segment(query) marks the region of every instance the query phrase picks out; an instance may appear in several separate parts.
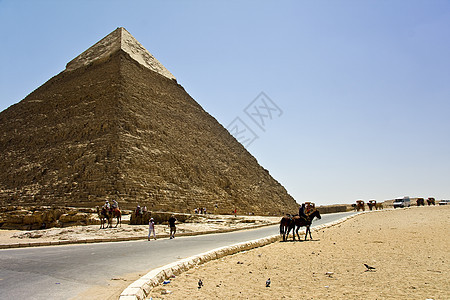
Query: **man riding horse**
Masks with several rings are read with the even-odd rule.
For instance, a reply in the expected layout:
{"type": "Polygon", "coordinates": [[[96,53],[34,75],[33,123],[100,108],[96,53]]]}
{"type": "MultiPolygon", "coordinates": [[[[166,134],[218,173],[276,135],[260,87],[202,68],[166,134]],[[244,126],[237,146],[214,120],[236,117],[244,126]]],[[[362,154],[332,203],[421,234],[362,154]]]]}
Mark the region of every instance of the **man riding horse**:
{"type": "Polygon", "coordinates": [[[320,212],[316,209],[314,204],[310,202],[305,202],[300,206],[298,215],[291,216],[290,213],[283,217],[280,223],[280,233],[283,237],[283,241],[287,241],[286,240],[291,230],[293,231],[293,238],[295,241],[295,233],[298,237],[298,232],[300,228],[306,226],[305,241],[309,232],[311,240],[312,239],[311,235],[310,226],[312,224],[312,220],[316,217],[321,220],[320,212]]]}
{"type": "Polygon", "coordinates": [[[306,211],[306,207],[305,203],[302,203],[302,204],[299,209],[299,213],[298,215],[302,218],[306,220],[309,220],[307,219],[308,217],[306,214],[305,209],[306,211]]]}

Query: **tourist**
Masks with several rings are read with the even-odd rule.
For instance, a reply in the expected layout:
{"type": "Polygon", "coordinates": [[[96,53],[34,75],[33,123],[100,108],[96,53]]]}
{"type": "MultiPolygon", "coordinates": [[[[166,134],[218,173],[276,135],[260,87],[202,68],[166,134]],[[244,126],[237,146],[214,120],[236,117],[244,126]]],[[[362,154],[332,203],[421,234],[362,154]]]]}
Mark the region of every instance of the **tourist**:
{"type": "Polygon", "coordinates": [[[301,207],[299,209],[299,216],[305,219],[305,220],[307,219],[307,215],[305,213],[305,203],[302,203],[301,207]]]}
{"type": "Polygon", "coordinates": [[[173,239],[175,236],[176,231],[176,227],[175,222],[177,221],[174,215],[173,213],[169,219],[170,235],[170,239],[173,239]]]}
{"type": "Polygon", "coordinates": [[[155,223],[153,218],[150,218],[149,222],[149,226],[148,241],[150,241],[150,238],[152,234],[153,236],[153,237],[156,241],[155,227],[155,223]]]}
{"type": "Polygon", "coordinates": [[[140,215],[142,212],[140,205],[138,204],[136,208],[135,213],[136,217],[140,215]]]}
{"type": "Polygon", "coordinates": [[[114,198],[112,205],[112,209],[115,210],[117,207],[118,209],[118,203],[114,198]]]}

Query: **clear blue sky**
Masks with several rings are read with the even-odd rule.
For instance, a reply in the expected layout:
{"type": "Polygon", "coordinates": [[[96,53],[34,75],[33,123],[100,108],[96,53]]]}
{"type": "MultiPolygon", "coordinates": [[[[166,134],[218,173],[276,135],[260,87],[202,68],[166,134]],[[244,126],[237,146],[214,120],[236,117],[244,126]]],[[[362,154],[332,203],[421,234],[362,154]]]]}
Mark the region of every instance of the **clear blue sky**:
{"type": "Polygon", "coordinates": [[[386,200],[401,196],[450,198],[450,1],[145,1],[44,1],[0,0],[0,111],[16,103],[53,76],[64,70],[65,64],[119,26],[124,27],[165,66],[177,77],[178,81],[199,104],[225,126],[239,116],[259,137],[247,148],[298,202],[313,201],[319,204],[351,203],[358,199],[386,200]],[[263,90],[284,113],[268,121],[264,132],[249,119],[244,110],[263,90]]]}

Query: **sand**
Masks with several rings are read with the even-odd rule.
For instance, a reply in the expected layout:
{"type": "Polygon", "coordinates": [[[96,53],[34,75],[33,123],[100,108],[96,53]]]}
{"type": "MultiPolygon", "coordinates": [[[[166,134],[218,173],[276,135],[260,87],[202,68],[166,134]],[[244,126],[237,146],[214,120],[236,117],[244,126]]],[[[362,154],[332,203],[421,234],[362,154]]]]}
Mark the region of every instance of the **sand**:
{"type": "Polygon", "coordinates": [[[432,206],[380,211],[359,215],[339,225],[312,233],[314,241],[298,242],[280,242],[223,258],[197,267],[172,279],[170,283],[156,287],[152,291],[150,296],[154,299],[318,299],[450,299],[450,273],[448,269],[450,260],[450,240],[449,236],[450,220],[450,206],[432,206]],[[368,271],[363,263],[375,267],[374,271],[368,271]],[[202,279],[204,286],[198,289],[198,279],[202,279]],[[270,288],[264,285],[269,277],[271,281],[270,288]]]}
{"type": "MultiPolygon", "coordinates": [[[[448,232],[450,221],[450,205],[379,211],[360,215],[339,225],[313,233],[314,241],[298,242],[280,242],[207,263],[171,279],[171,283],[154,288],[150,296],[154,299],[296,299],[450,299],[450,272],[447,268],[450,260],[450,240],[448,232]],[[200,290],[196,287],[200,277],[205,284],[200,290]],[[376,268],[374,271],[366,271],[365,263],[376,268]],[[268,278],[272,279],[270,287],[264,287],[268,278]],[[162,296],[167,290],[171,293],[162,296]]],[[[147,236],[147,226],[135,226],[125,225],[120,229],[99,230],[97,226],[81,226],[33,231],[0,230],[0,244],[31,241],[72,240],[101,237],[147,236]]],[[[257,225],[253,220],[261,217],[212,216],[202,221],[177,225],[180,233],[221,230],[227,228],[240,228],[257,225]]],[[[147,272],[139,272],[110,279],[107,286],[94,287],[73,299],[117,299],[123,289],[147,272]]],[[[157,231],[160,237],[166,236],[167,226],[158,224],[157,231]]],[[[266,218],[265,222],[273,222],[276,218],[266,218]]]]}

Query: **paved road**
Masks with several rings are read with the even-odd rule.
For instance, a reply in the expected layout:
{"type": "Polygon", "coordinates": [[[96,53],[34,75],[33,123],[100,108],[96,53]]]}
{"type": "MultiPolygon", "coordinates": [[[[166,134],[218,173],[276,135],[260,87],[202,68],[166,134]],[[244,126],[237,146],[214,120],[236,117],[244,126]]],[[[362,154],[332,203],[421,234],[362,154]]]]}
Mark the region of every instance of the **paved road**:
{"type": "MultiPolygon", "coordinates": [[[[68,299],[96,285],[106,286],[108,280],[120,277],[124,274],[138,272],[145,273],[152,269],[175,261],[179,259],[224,246],[277,234],[279,230],[277,226],[270,226],[257,229],[218,234],[212,234],[188,237],[179,237],[172,240],[164,239],[149,242],[145,241],[138,241],[71,245],[0,250],[0,299],[68,299]]],[[[312,225],[318,225],[330,222],[355,213],[348,213],[328,214],[322,216],[322,220],[315,220],[312,225]]]]}

